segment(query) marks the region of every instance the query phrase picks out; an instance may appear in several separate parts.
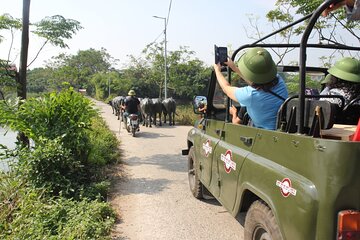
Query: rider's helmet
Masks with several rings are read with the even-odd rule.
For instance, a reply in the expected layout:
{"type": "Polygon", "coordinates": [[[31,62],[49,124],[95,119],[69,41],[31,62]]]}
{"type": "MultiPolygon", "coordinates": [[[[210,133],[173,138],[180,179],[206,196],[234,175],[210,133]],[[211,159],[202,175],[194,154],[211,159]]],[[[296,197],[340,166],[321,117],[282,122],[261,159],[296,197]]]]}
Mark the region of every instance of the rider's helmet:
{"type": "Polygon", "coordinates": [[[253,83],[258,84],[265,84],[270,82],[275,79],[277,73],[277,69],[275,64],[271,56],[268,51],[264,49],[259,47],[255,47],[247,51],[239,60],[238,65],[240,71],[245,79],[253,83]]]}
{"type": "Polygon", "coordinates": [[[330,74],[342,80],[348,81],[356,83],[360,83],[360,61],[354,58],[348,57],[344,57],[336,62],[333,67],[331,67],[328,71],[330,74]]]}
{"type": "Polygon", "coordinates": [[[134,90],[132,88],[128,93],[129,96],[135,96],[136,94],[134,90]]]}

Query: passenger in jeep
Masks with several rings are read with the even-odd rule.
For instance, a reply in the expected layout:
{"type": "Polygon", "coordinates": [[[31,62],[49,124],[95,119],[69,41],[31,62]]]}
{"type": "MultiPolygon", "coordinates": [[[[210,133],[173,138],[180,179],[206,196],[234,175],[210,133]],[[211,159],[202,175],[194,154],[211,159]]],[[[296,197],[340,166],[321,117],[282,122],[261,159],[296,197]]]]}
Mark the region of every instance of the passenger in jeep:
{"type": "MultiPolygon", "coordinates": [[[[321,93],[321,95],[340,95],[344,97],[345,101],[345,105],[349,104],[351,101],[360,95],[360,61],[354,58],[346,57],[336,62],[335,65],[328,70],[330,76],[326,82],[326,86],[321,93]]],[[[340,106],[341,106],[341,100],[338,98],[322,98],[340,106]]],[[[360,102],[358,101],[353,104],[360,104],[360,102]]]]}
{"type": "Polygon", "coordinates": [[[232,123],[236,124],[249,125],[251,126],[251,119],[250,119],[246,109],[246,107],[240,107],[239,112],[238,109],[233,105],[232,105],[229,110],[229,114],[232,115],[232,123]]]}
{"type": "Polygon", "coordinates": [[[207,104],[206,104],[205,100],[201,100],[198,107],[198,111],[202,113],[206,113],[207,108],[207,104]]]}
{"type": "Polygon", "coordinates": [[[253,126],[270,130],[274,130],[276,126],[277,111],[283,102],[288,96],[288,94],[284,80],[278,75],[276,66],[269,52],[262,48],[258,47],[249,50],[241,57],[238,63],[238,68],[230,58],[225,64],[240,76],[249,86],[243,87],[235,87],[230,85],[222,74],[220,64],[214,64],[214,68],[219,85],[227,96],[233,100],[240,103],[240,105],[246,108],[253,126]]]}

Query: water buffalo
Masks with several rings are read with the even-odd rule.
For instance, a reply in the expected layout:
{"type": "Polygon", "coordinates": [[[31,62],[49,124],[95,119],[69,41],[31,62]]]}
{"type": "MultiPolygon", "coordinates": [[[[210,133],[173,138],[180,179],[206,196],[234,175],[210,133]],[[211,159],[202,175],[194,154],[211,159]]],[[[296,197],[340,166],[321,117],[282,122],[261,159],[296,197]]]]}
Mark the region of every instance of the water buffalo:
{"type": "Polygon", "coordinates": [[[148,98],[145,98],[140,101],[140,108],[143,121],[143,126],[150,127],[152,127],[151,122],[152,111],[153,105],[152,100],[148,98]]]}
{"type": "Polygon", "coordinates": [[[121,111],[122,111],[121,107],[124,103],[125,97],[121,96],[118,96],[116,97],[112,100],[110,105],[112,106],[113,112],[113,114],[115,110],[115,115],[118,116],[118,120],[120,119],[121,111]]]}
{"type": "Polygon", "coordinates": [[[163,108],[161,99],[159,98],[153,98],[152,101],[152,110],[153,124],[156,125],[157,114],[159,117],[159,126],[162,126],[162,120],[161,120],[163,108]]]}
{"type": "Polygon", "coordinates": [[[176,104],[175,100],[171,97],[171,98],[164,99],[162,102],[163,108],[164,119],[164,123],[166,123],[166,116],[169,115],[169,125],[175,125],[175,120],[176,108],[176,104]]]}
{"type": "Polygon", "coordinates": [[[114,115],[114,108],[112,102],[112,101],[111,99],[108,103],[112,108],[112,112],[114,115]]]}

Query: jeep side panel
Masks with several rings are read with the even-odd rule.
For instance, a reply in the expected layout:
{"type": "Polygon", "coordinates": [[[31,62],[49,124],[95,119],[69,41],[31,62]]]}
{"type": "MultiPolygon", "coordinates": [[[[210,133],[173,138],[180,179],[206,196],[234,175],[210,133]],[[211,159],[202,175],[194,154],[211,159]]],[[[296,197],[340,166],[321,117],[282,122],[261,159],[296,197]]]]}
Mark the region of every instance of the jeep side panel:
{"type": "Polygon", "coordinates": [[[238,182],[238,178],[241,174],[242,165],[246,157],[250,154],[253,142],[255,138],[258,129],[230,123],[226,123],[224,128],[223,135],[218,145],[216,146],[214,156],[214,162],[216,162],[219,179],[220,193],[219,200],[226,209],[230,212],[233,210],[236,197],[236,191],[238,182]]]}
{"type": "Polygon", "coordinates": [[[214,166],[213,161],[213,157],[215,146],[218,144],[224,124],[224,121],[222,121],[211,119],[207,119],[205,122],[205,128],[199,142],[196,146],[200,146],[198,150],[200,152],[196,155],[200,162],[200,179],[204,186],[208,189],[213,192],[214,196],[218,192],[217,179],[217,172],[213,170],[214,166]]]}
{"type": "Polygon", "coordinates": [[[357,172],[360,167],[360,150],[359,143],[322,139],[316,139],[294,134],[289,134],[273,131],[259,130],[256,137],[253,148],[253,153],[248,155],[243,165],[239,178],[237,198],[232,214],[236,215],[241,206],[243,196],[246,191],[250,191],[266,202],[270,207],[275,215],[285,239],[334,239],[336,235],[337,213],[345,209],[360,210],[360,199],[359,192],[353,189],[360,189],[360,176],[357,172]]]}

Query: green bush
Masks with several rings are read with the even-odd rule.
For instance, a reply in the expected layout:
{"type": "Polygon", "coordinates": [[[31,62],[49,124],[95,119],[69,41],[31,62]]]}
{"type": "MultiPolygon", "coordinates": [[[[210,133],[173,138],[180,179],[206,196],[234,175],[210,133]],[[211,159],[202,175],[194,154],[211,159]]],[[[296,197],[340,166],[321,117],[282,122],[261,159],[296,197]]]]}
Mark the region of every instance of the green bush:
{"type": "Polygon", "coordinates": [[[26,136],[34,141],[35,145],[44,138],[53,139],[61,137],[62,142],[65,148],[70,149],[72,155],[81,161],[86,161],[89,148],[89,141],[86,131],[91,125],[91,119],[96,116],[96,112],[93,107],[89,99],[76,92],[71,88],[60,91],[60,93],[52,93],[46,94],[42,97],[35,98],[31,98],[22,103],[18,108],[3,108],[4,120],[4,124],[16,131],[23,132],[26,136]]]}
{"type": "Polygon", "coordinates": [[[119,143],[115,136],[107,129],[105,123],[101,118],[98,117],[93,119],[92,126],[88,131],[90,152],[88,161],[86,166],[72,155],[69,149],[64,147],[61,138],[51,139],[39,138],[37,144],[30,149],[24,148],[11,153],[19,158],[12,170],[16,170],[18,175],[30,182],[33,186],[38,188],[42,187],[46,189],[46,193],[50,195],[60,195],[79,199],[86,197],[93,199],[100,197],[106,199],[109,183],[104,181],[105,175],[104,171],[106,166],[116,162],[120,156],[118,146],[119,143]]]}
{"type": "Polygon", "coordinates": [[[88,158],[89,162],[95,165],[99,166],[103,166],[107,164],[116,162],[119,158],[119,148],[118,150],[119,142],[115,135],[111,132],[103,119],[99,117],[95,117],[92,121],[91,129],[89,131],[89,140],[91,148],[89,154],[88,158]]]}
{"type": "Polygon", "coordinates": [[[30,182],[36,188],[44,187],[50,195],[57,195],[62,194],[66,196],[74,196],[76,191],[80,189],[83,182],[86,182],[85,174],[86,170],[82,164],[72,156],[69,149],[63,147],[62,141],[58,138],[53,140],[39,138],[37,144],[30,150],[25,148],[20,150],[18,154],[18,164],[13,166],[20,176],[30,182]]]}
{"type": "Polygon", "coordinates": [[[9,239],[109,239],[109,234],[115,219],[115,215],[109,204],[94,200],[92,201],[85,199],[77,201],[61,197],[57,198],[43,198],[43,189],[37,189],[30,187],[24,182],[10,174],[0,173],[0,238],[5,240],[9,239]]]}
{"type": "Polygon", "coordinates": [[[0,125],[5,125],[15,131],[21,131],[32,140],[31,148],[26,148],[19,146],[15,151],[5,151],[5,157],[13,156],[17,160],[12,163],[10,173],[0,173],[0,239],[109,239],[109,233],[115,219],[114,214],[108,203],[101,202],[106,199],[110,183],[105,180],[104,170],[107,165],[115,162],[119,157],[118,141],[92,107],[91,101],[69,88],[59,93],[52,93],[36,99],[30,99],[21,103],[0,101],[0,125]]]}
{"type": "Polygon", "coordinates": [[[34,142],[34,148],[30,151],[22,151],[19,157],[20,171],[25,176],[37,187],[44,187],[48,189],[50,193],[57,195],[61,194],[72,197],[79,197],[79,192],[88,192],[83,189],[94,184],[91,182],[101,181],[102,173],[101,168],[107,164],[115,161],[119,156],[117,147],[119,142],[106,127],[105,122],[101,120],[96,111],[94,110],[90,100],[70,88],[64,90],[59,93],[51,93],[35,99],[29,99],[17,108],[17,104],[3,104],[1,110],[4,116],[3,122],[14,130],[23,132],[27,136],[34,142]]]}

